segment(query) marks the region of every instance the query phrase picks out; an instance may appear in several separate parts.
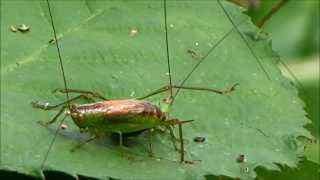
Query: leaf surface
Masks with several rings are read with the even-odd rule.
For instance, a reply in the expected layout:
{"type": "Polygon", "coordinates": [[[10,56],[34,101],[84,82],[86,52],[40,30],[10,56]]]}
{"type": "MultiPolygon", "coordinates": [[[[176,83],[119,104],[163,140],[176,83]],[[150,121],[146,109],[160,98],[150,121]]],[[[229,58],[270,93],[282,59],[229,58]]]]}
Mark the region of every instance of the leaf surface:
{"type": "MultiPolygon", "coordinates": [[[[269,36],[257,35],[257,30],[247,17],[236,7],[227,3],[223,4],[242,33],[261,60],[262,65],[270,76],[269,80],[239,34],[234,28],[216,1],[168,1],[168,25],[169,45],[173,83],[178,85],[200,60],[226,33],[231,32],[197,68],[184,85],[224,89],[235,83],[240,83],[233,93],[227,95],[181,90],[173,106],[170,116],[185,120],[196,120],[184,125],[184,138],[186,142],[186,159],[193,160],[195,164],[179,164],[179,153],[174,150],[168,133],[155,133],[152,139],[155,158],[149,158],[148,153],[147,135],[143,134],[129,140],[130,147],[125,148],[124,155],[107,137],[85,145],[74,153],[69,152],[70,148],[88,136],[80,133],[69,117],[65,122],[69,127],[65,130],[60,130],[44,164],[44,170],[55,170],[101,178],[111,177],[125,179],[196,179],[208,174],[223,175],[248,179],[255,177],[254,169],[258,166],[277,169],[274,163],[280,163],[295,166],[303,152],[303,146],[296,138],[300,136],[310,137],[309,132],[302,127],[310,121],[305,117],[302,101],[297,97],[297,91],[280,73],[276,66],[278,57],[271,49],[269,36]],[[207,138],[204,143],[197,143],[192,140],[198,136],[207,138]],[[240,154],[245,155],[246,163],[236,163],[240,154]]],[[[165,34],[162,2],[154,1],[79,1],[51,1],[54,21],[58,34],[68,87],[98,92],[111,99],[139,97],[168,83],[168,72],[165,47],[165,34]],[[137,34],[132,36],[131,30],[137,30],[137,34]]],[[[47,7],[44,1],[15,1],[3,0],[2,4],[3,16],[1,23],[1,141],[2,168],[40,176],[41,167],[58,124],[45,128],[36,123],[40,120],[50,120],[56,112],[47,112],[31,108],[30,101],[38,100],[55,104],[66,100],[64,95],[50,93],[55,88],[64,88],[55,45],[48,42],[53,36],[47,7]],[[24,33],[8,31],[9,26],[23,23],[31,26],[30,32],[24,33]]],[[[170,94],[161,94],[148,99],[156,104],[170,94]]]]}

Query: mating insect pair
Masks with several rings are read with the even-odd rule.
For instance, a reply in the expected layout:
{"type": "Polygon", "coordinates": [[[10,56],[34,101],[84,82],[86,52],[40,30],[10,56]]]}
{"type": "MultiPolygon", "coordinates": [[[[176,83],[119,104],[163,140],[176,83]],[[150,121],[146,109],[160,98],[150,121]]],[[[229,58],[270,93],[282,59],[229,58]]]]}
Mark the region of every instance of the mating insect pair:
{"type": "Polygon", "coordinates": [[[180,161],[185,163],[184,156],[184,144],[182,132],[182,124],[194,121],[192,120],[182,120],[174,118],[170,118],[168,115],[168,109],[164,110],[157,106],[143,100],[154,95],[174,89],[185,89],[203,91],[207,91],[223,95],[232,92],[235,88],[237,84],[236,84],[223,91],[208,88],[181,86],[165,86],[142,97],[134,99],[109,100],[97,93],[88,91],[69,89],[62,89],[54,90],[63,93],[78,93],[79,95],[70,99],[65,102],[55,105],[44,104],[39,102],[32,102],[33,107],[45,110],[52,110],[61,107],[60,111],[50,121],[41,123],[46,126],[53,123],[65,112],[65,117],[70,116],[81,131],[87,132],[92,136],[89,139],[76,145],[72,150],[78,148],[84,144],[89,142],[108,133],[117,133],[119,136],[119,145],[123,146],[123,135],[127,135],[131,133],[137,133],[145,131],[149,131],[149,144],[150,152],[152,153],[151,137],[152,133],[152,129],[160,127],[167,129],[170,133],[172,142],[176,150],[180,151],[180,161]],[[175,143],[176,139],[172,128],[177,124],[179,128],[179,132],[180,150],[175,143]],[[73,103],[80,99],[84,99],[92,101],[94,103],[86,104],[79,104],[73,103]],[[101,101],[96,102],[95,98],[101,100],[101,101]]]}

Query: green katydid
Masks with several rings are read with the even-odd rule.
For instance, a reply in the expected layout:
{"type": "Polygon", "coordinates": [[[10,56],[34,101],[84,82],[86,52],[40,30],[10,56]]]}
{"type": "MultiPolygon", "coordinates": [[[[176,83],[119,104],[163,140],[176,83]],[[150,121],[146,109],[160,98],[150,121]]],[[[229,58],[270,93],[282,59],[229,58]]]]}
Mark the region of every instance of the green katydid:
{"type": "MultiPolygon", "coordinates": [[[[139,132],[152,129],[161,126],[169,129],[172,137],[172,141],[176,149],[173,132],[172,132],[171,126],[179,125],[180,155],[181,153],[180,161],[184,163],[184,149],[181,124],[193,121],[191,120],[180,120],[176,118],[169,118],[167,115],[167,109],[163,110],[160,107],[143,100],[144,99],[154,95],[160,93],[176,88],[203,91],[207,91],[223,95],[232,92],[237,84],[235,84],[227,89],[222,91],[213,89],[182,86],[165,86],[145,96],[134,99],[125,99],[109,100],[105,98],[97,93],[88,91],[69,89],[61,89],[55,90],[64,93],[79,93],[81,94],[65,102],[56,105],[52,105],[35,102],[32,103],[33,107],[45,110],[50,110],[61,107],[61,109],[53,119],[42,124],[46,126],[55,122],[62,113],[64,112],[72,118],[75,124],[79,127],[80,131],[87,131],[93,136],[85,141],[75,146],[72,150],[74,150],[82,145],[95,139],[106,133],[115,133],[119,134],[119,143],[121,147],[123,143],[122,134],[139,132]],[[94,101],[94,97],[103,101],[101,101],[88,104],[74,104],[73,102],[79,99],[88,99],[94,101]],[[66,112],[65,109],[69,109],[66,112]]],[[[152,152],[151,145],[151,141],[149,141],[150,152],[152,152]]],[[[150,135],[153,132],[149,131],[150,135]]]]}
{"type": "MultiPolygon", "coordinates": [[[[74,150],[82,145],[95,139],[106,133],[117,133],[119,136],[119,143],[121,147],[123,144],[123,136],[132,133],[137,133],[148,130],[149,132],[153,129],[161,126],[169,130],[173,144],[176,150],[178,150],[175,144],[175,137],[171,126],[179,125],[180,155],[180,161],[185,163],[184,156],[184,146],[182,134],[182,124],[193,121],[191,120],[182,120],[175,118],[168,117],[168,106],[163,107],[161,108],[144,100],[149,97],[163,92],[170,91],[169,106],[173,103],[174,99],[173,93],[173,89],[177,89],[177,94],[180,89],[184,89],[202,91],[207,91],[223,95],[233,91],[235,88],[236,84],[225,90],[217,90],[210,88],[192,87],[181,85],[172,85],[171,80],[167,30],[166,0],[164,0],[164,12],[166,39],[167,57],[168,63],[170,84],[139,98],[131,99],[109,100],[95,92],[80,90],[68,89],[65,81],[65,88],[56,90],[57,92],[66,93],[67,100],[65,102],[55,105],[50,105],[47,103],[32,102],[33,107],[45,110],[51,110],[61,107],[60,111],[49,121],[41,124],[46,126],[53,123],[65,112],[65,116],[70,116],[81,131],[87,131],[92,137],[72,148],[74,150]],[[80,99],[85,99],[93,101],[93,103],[87,104],[77,104],[74,102],[80,99]],[[69,98],[69,93],[78,93],[79,95],[73,98],[69,98]],[[96,98],[103,101],[96,102],[96,98]]],[[[61,68],[63,72],[63,66],[60,53],[59,46],[51,13],[49,0],[47,0],[48,7],[53,29],[55,42],[58,51],[61,68]]],[[[152,152],[151,145],[151,141],[149,141],[150,152],[152,152]]],[[[226,37],[231,31],[224,36],[226,37]]],[[[215,45],[212,50],[216,47],[215,45]]],[[[206,57],[205,55],[202,60],[206,57]]]]}

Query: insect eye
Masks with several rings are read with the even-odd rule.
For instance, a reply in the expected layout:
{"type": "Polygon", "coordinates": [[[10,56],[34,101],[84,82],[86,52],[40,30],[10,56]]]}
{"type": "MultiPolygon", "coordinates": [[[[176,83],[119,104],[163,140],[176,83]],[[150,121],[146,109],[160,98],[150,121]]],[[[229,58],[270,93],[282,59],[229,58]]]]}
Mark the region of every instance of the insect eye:
{"type": "Polygon", "coordinates": [[[72,110],[76,109],[76,105],[74,104],[70,104],[70,109],[72,110]]]}

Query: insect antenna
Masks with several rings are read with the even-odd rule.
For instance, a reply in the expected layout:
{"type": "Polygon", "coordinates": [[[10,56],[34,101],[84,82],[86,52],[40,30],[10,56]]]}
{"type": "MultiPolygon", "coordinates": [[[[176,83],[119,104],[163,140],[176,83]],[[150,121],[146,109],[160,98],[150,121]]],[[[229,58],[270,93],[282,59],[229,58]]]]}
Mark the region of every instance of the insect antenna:
{"type": "MultiPolygon", "coordinates": [[[[169,80],[170,87],[172,86],[172,82],[171,69],[169,49],[168,36],[167,19],[167,9],[166,0],[164,0],[163,3],[164,17],[165,33],[165,38],[166,50],[167,64],[168,68],[169,80]]],[[[173,97],[173,91],[171,87],[170,89],[170,99],[174,98],[173,97]]]]}
{"type": "MultiPolygon", "coordinates": [[[[218,40],[209,50],[206,54],[199,59],[199,60],[194,66],[191,70],[182,81],[181,81],[179,86],[184,86],[185,82],[189,79],[194,72],[199,66],[220,44],[233,32],[235,28],[233,28],[228,31],[228,32],[223,35],[223,37],[218,40]]],[[[172,104],[182,88],[177,88],[177,90],[173,96],[171,103],[172,104]]],[[[245,19],[241,21],[240,22],[238,25],[241,25],[247,19],[245,19]]]]}
{"type": "MultiPolygon", "coordinates": [[[[163,3],[164,17],[165,33],[166,51],[167,60],[169,79],[169,83],[170,87],[172,87],[172,83],[171,66],[170,62],[169,45],[168,38],[167,19],[167,5],[166,0],[164,0],[163,3]]],[[[234,29],[233,27],[232,29],[227,32],[223,37],[219,39],[219,41],[214,44],[210,49],[197,63],[182,81],[181,80],[180,86],[183,86],[193,73],[198,67],[209,55],[219,44],[229,36],[234,29]]],[[[177,88],[177,90],[173,95],[173,88],[170,88],[170,98],[171,100],[169,105],[172,106],[173,103],[175,99],[179,93],[181,89],[182,88],[177,88]]],[[[244,21],[244,20],[240,22],[239,25],[242,24],[244,21]]]]}
{"type": "MultiPolygon", "coordinates": [[[[180,86],[183,86],[185,83],[191,76],[194,72],[205,59],[222,43],[235,29],[237,32],[243,40],[253,56],[257,62],[260,68],[266,75],[267,79],[271,81],[271,77],[270,76],[262,64],[261,60],[260,59],[253,49],[249,44],[249,43],[245,38],[243,34],[238,27],[240,25],[244,22],[245,22],[246,19],[245,19],[239,22],[241,23],[236,24],[232,19],[230,15],[220,1],[221,0],[217,0],[220,6],[228,19],[231,23],[233,27],[233,28],[223,35],[223,37],[217,41],[207,53],[198,61],[192,69],[180,83],[180,86]]],[[[178,95],[181,89],[179,87],[173,96],[173,100],[172,98],[171,104],[173,103],[175,99],[178,95]]]]}
{"type": "Polygon", "coordinates": [[[232,25],[237,32],[240,36],[242,40],[243,40],[250,51],[251,53],[254,57],[258,64],[260,68],[265,74],[267,78],[267,79],[271,81],[271,77],[270,76],[264,67],[261,61],[261,60],[250,45],[246,38],[245,38],[243,34],[235,23],[231,17],[231,16],[222,4],[221,1],[222,0],[217,0],[218,3],[221,8],[232,25]]]}
{"type": "MultiPolygon", "coordinates": [[[[215,43],[205,55],[198,61],[192,69],[181,82],[180,85],[181,86],[183,86],[188,79],[190,78],[193,73],[199,66],[209,55],[210,54],[212,53],[214,49],[220,45],[231,33],[235,29],[232,29],[226,33],[223,37],[219,39],[219,41],[215,43]]],[[[178,88],[173,97],[174,97],[172,101],[173,102],[175,98],[176,98],[179,93],[181,89],[182,88],[178,88]]]]}
{"type": "Polygon", "coordinates": [[[303,85],[294,73],[288,66],[285,62],[280,59],[280,58],[279,56],[278,61],[285,69],[290,75],[293,80],[297,85],[299,88],[304,89],[306,88],[303,86],[303,85]]]}
{"type": "MultiPolygon", "coordinates": [[[[59,61],[61,72],[62,78],[63,76],[63,81],[65,90],[69,89],[68,88],[65,73],[62,59],[60,49],[58,40],[55,27],[54,24],[53,18],[50,5],[49,0],[46,0],[47,6],[48,6],[48,10],[51,22],[51,24],[54,36],[56,46],[58,54],[59,61]]],[[[45,156],[41,164],[41,169],[43,169],[46,161],[51,150],[58,133],[59,129],[59,128],[62,124],[67,116],[65,115],[59,124],[58,128],[55,131],[54,137],[53,138],[50,143],[49,147],[45,154],[45,156]]],[[[66,91],[66,92],[67,107],[70,109],[69,97],[69,93],[66,91]]]]}
{"type": "MultiPolygon", "coordinates": [[[[246,39],[243,34],[232,19],[230,13],[228,13],[228,12],[223,5],[222,6],[221,0],[217,0],[218,3],[220,7],[221,7],[229,21],[230,21],[232,25],[237,32],[245,43],[246,45],[257,62],[260,68],[264,73],[266,76],[270,81],[272,80],[270,76],[264,67],[261,61],[261,60],[250,45],[248,41],[246,39]]],[[[285,62],[284,62],[279,58],[278,57],[278,62],[283,66],[290,75],[293,80],[301,89],[305,89],[301,82],[299,80],[296,76],[287,65],[285,62]]]]}
{"type": "Polygon", "coordinates": [[[306,88],[300,81],[295,74],[288,66],[285,62],[280,59],[280,57],[278,57],[278,61],[284,68],[289,74],[291,77],[293,81],[294,84],[295,82],[294,86],[295,85],[299,88],[299,92],[303,92],[301,93],[305,95],[303,96],[309,97],[307,98],[312,98],[309,96],[311,95],[306,92],[306,88]]]}

